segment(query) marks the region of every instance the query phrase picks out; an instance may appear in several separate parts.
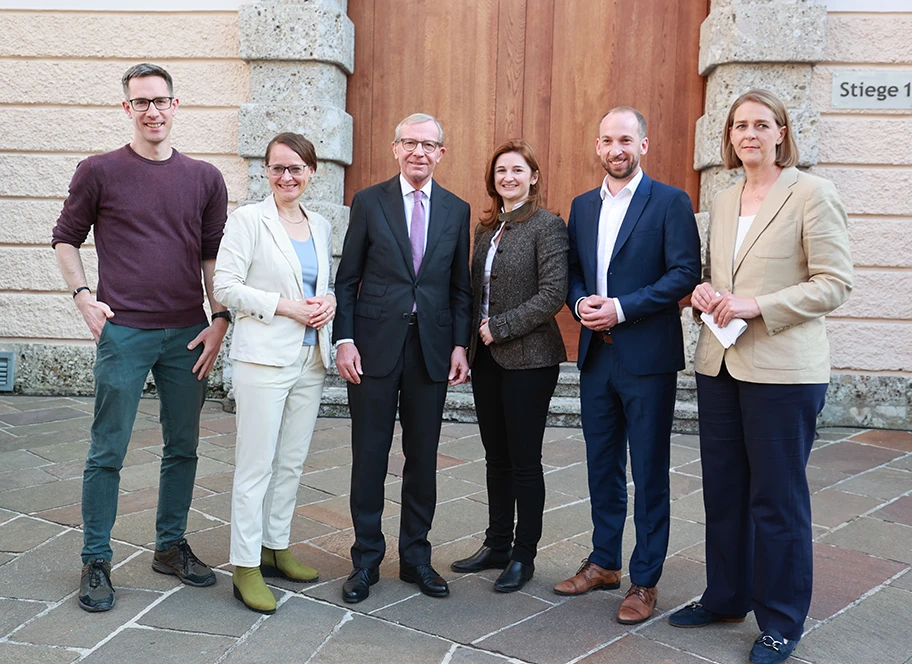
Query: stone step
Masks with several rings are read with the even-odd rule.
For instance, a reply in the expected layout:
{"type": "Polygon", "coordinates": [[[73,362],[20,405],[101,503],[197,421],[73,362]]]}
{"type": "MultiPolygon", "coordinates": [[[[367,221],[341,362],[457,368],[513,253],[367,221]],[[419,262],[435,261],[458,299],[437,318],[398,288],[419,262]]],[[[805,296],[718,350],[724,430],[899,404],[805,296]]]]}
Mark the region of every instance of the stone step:
{"type": "MultiPolygon", "coordinates": [[[[464,386],[448,389],[444,410],[444,420],[463,422],[476,422],[474,400],[470,390],[462,389],[464,386]]],[[[548,426],[557,426],[580,427],[580,402],[578,397],[556,396],[551,398],[548,421],[548,426]]],[[[349,417],[347,390],[344,386],[328,385],[324,387],[321,408],[321,416],[349,417]]],[[[680,390],[675,409],[674,431],[682,433],[694,433],[697,429],[697,408],[695,399],[691,400],[682,399],[680,390]]]]}

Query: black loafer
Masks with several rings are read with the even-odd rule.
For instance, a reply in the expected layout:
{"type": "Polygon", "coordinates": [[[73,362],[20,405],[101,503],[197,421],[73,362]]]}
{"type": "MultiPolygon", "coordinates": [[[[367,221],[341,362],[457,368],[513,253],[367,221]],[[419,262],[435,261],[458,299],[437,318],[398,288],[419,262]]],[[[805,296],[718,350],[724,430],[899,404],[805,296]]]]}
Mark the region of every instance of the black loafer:
{"type": "Polygon", "coordinates": [[[415,583],[423,594],[434,597],[444,597],[449,595],[449,589],[445,580],[432,568],[430,564],[413,566],[400,565],[400,579],[408,583],[415,583]]]}
{"type": "Polygon", "coordinates": [[[534,569],[534,564],[526,564],[516,561],[511,561],[495,582],[494,589],[499,592],[506,593],[518,591],[533,577],[534,569]]]}
{"type": "Polygon", "coordinates": [[[481,546],[473,555],[467,558],[455,561],[451,564],[451,568],[454,572],[465,573],[469,573],[481,571],[488,569],[504,569],[510,562],[511,551],[498,551],[486,546],[481,546]]]}
{"type": "Polygon", "coordinates": [[[378,568],[365,568],[355,567],[344,584],[342,590],[343,600],[348,603],[357,603],[362,601],[368,597],[370,592],[370,586],[376,584],[379,580],[379,572],[378,568]]]}

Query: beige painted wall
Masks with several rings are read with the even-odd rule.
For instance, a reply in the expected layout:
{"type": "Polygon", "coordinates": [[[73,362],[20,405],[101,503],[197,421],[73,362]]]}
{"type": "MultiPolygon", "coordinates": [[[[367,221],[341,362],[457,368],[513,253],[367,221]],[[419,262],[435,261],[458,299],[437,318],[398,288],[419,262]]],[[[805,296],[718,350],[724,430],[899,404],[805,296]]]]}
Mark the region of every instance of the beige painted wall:
{"type": "Polygon", "coordinates": [[[825,60],[813,69],[812,96],[816,108],[821,111],[819,164],[812,171],[835,182],[848,212],[850,237],[856,269],[856,287],[849,301],[827,319],[834,369],[843,372],[876,373],[912,375],[912,113],[908,110],[859,110],[833,109],[831,101],[833,72],[894,69],[912,71],[912,11],[900,13],[829,12],[827,16],[827,42],[825,60]]]}
{"type": "MultiPolygon", "coordinates": [[[[31,11],[0,10],[0,192],[0,342],[87,340],[91,338],[58,272],[49,240],[77,162],[91,154],[116,149],[132,140],[132,124],[121,108],[120,77],[129,66],[146,60],[164,66],[172,75],[180,105],[172,133],[172,143],[179,151],[215,164],[225,177],[232,206],[247,193],[247,163],[237,155],[238,106],[248,100],[248,64],[238,57],[237,15],[236,11],[171,13],[31,11]]],[[[93,246],[86,244],[82,252],[90,283],[94,286],[97,272],[93,246]]]]}

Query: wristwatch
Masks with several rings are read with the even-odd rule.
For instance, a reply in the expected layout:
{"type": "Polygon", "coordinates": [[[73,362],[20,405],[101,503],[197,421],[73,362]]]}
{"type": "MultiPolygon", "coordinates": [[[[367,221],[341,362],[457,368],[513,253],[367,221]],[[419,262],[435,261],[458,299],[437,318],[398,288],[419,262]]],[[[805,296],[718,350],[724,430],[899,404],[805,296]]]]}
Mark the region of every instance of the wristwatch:
{"type": "Polygon", "coordinates": [[[218,318],[224,318],[229,325],[232,321],[232,318],[230,312],[226,310],[224,311],[213,313],[211,317],[213,321],[218,318]]]}

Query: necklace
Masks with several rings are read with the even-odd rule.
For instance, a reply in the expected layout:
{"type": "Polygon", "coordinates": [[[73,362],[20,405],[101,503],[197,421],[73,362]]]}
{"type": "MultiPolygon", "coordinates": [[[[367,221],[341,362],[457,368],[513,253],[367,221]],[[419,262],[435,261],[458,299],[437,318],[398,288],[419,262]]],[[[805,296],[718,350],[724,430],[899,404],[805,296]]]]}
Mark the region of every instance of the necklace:
{"type": "Polygon", "coordinates": [[[293,221],[285,217],[281,214],[277,215],[283,220],[290,224],[294,225],[298,225],[306,221],[306,216],[305,216],[299,221],[293,221]]]}

